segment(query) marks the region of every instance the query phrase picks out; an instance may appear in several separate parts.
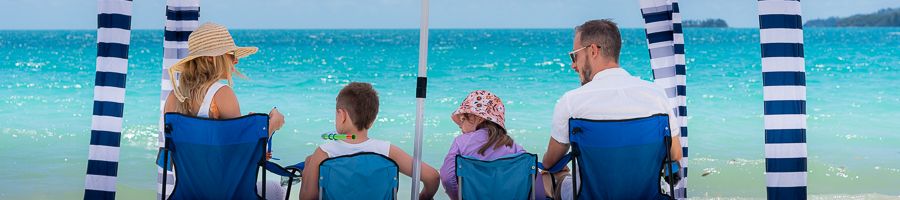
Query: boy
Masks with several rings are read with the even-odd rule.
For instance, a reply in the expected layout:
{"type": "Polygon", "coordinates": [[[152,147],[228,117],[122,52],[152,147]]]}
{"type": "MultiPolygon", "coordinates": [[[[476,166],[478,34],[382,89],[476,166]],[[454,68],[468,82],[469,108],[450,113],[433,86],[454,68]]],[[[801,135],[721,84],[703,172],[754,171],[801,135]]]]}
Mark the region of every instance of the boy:
{"type": "MultiPolygon", "coordinates": [[[[301,199],[318,199],[318,186],[319,167],[322,161],[328,158],[363,152],[374,152],[388,157],[397,163],[400,172],[408,176],[412,175],[412,158],[401,149],[386,141],[371,139],[367,135],[377,116],[379,104],[377,93],[369,83],[352,82],[343,88],[339,93],[336,99],[335,127],[337,132],[341,134],[355,135],[357,139],[351,139],[336,141],[328,141],[316,149],[314,153],[306,158],[306,166],[302,173],[302,184],[300,194],[301,199]]],[[[437,191],[439,183],[439,174],[433,167],[421,162],[421,180],[424,184],[424,188],[420,195],[420,199],[431,199],[437,191]]]]}

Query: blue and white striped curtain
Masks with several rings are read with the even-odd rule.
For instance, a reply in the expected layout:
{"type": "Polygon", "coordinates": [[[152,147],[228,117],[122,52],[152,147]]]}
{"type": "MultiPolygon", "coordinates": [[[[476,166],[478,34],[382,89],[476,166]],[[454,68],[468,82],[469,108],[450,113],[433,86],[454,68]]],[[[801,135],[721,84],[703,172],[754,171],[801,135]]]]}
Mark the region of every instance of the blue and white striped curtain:
{"type": "Polygon", "coordinates": [[[120,141],[122,128],[128,58],[128,52],[130,40],[132,1],[128,0],[98,0],[97,54],[93,110],[88,160],[85,183],[84,199],[115,199],[116,186],[118,167],[120,141]]]}
{"type": "MultiPolygon", "coordinates": [[[[161,81],[160,106],[161,111],[164,109],[166,98],[173,88],[169,76],[168,69],[175,63],[188,55],[188,38],[191,32],[195,30],[199,25],[199,0],[167,0],[166,16],[163,47],[164,47],[161,81]]],[[[175,180],[175,176],[173,171],[169,171],[166,180],[167,196],[173,191],[175,180]]],[[[157,183],[157,195],[161,195],[163,172],[164,168],[159,164],[157,167],[158,176],[157,183]]],[[[162,115],[160,115],[159,124],[159,146],[161,149],[164,145],[163,124],[162,115]]]]}
{"type": "Polygon", "coordinates": [[[686,62],[684,46],[684,39],[682,27],[682,21],[677,0],[672,0],[671,3],[673,10],[673,16],[672,20],[673,24],[674,44],[674,49],[676,72],[676,104],[674,104],[677,108],[677,118],[680,125],[680,140],[682,147],[683,158],[680,162],[683,171],[682,176],[682,181],[676,187],[676,197],[681,198],[686,198],[687,173],[688,160],[688,130],[687,126],[688,122],[687,114],[686,87],[686,62]]]}
{"type": "Polygon", "coordinates": [[[645,22],[645,29],[651,61],[651,67],[653,71],[654,83],[665,89],[670,104],[675,114],[680,127],[683,156],[681,162],[683,179],[676,186],[676,198],[686,198],[688,147],[686,92],[686,66],[684,54],[684,38],[682,33],[681,20],[677,0],[640,0],[641,12],[645,22]]]}
{"type": "Polygon", "coordinates": [[[803,35],[801,15],[801,3],[797,0],[759,0],[758,5],[760,29],[763,84],[765,139],[766,175],[767,195],[769,199],[806,199],[807,192],[806,107],[805,66],[803,44],[803,35]]]}

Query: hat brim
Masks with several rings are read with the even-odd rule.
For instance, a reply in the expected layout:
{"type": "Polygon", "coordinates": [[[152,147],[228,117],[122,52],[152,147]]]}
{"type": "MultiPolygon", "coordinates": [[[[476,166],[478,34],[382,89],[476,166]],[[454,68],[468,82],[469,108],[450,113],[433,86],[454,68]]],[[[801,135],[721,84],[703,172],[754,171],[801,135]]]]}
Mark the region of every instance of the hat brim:
{"type": "Polygon", "coordinates": [[[465,114],[458,110],[451,114],[451,119],[459,126],[461,126],[462,120],[459,118],[463,115],[461,114],[465,114]]]}
{"type": "MultiPolygon", "coordinates": [[[[477,114],[468,112],[461,110],[458,109],[458,110],[452,113],[451,115],[451,119],[459,126],[461,126],[462,121],[461,116],[464,114],[471,114],[481,118],[485,120],[485,121],[489,121],[483,116],[481,116],[477,114]]],[[[502,129],[506,130],[505,126],[503,125],[498,124],[495,122],[491,121],[489,122],[493,122],[495,124],[499,125],[502,129]]]]}
{"type": "Polygon", "coordinates": [[[180,70],[182,65],[190,61],[199,57],[210,56],[220,56],[233,51],[236,59],[241,59],[250,55],[254,54],[258,51],[258,47],[242,47],[232,46],[230,47],[225,47],[212,50],[203,51],[199,52],[193,52],[184,58],[183,58],[174,64],[169,68],[172,70],[180,70]]]}

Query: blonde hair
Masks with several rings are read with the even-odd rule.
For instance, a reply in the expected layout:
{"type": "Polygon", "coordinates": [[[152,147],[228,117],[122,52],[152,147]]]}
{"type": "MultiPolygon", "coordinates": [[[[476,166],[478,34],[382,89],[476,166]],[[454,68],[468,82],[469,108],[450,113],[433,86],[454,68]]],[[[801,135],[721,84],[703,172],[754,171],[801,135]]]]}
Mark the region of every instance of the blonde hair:
{"type": "Polygon", "coordinates": [[[170,77],[174,88],[173,92],[178,101],[176,105],[176,112],[193,116],[197,113],[193,108],[201,104],[207,91],[212,84],[223,79],[227,79],[229,87],[233,85],[231,73],[235,73],[243,77],[234,66],[233,62],[227,59],[226,55],[210,57],[205,56],[196,58],[178,66],[173,66],[169,71],[170,77]]]}

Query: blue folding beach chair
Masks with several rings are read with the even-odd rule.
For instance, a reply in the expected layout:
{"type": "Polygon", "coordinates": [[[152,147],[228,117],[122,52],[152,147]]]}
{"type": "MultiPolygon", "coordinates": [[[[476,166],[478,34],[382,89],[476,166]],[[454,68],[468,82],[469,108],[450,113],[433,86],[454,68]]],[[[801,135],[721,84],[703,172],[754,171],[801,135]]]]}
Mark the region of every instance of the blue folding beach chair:
{"type": "Polygon", "coordinates": [[[399,172],[397,164],[392,160],[385,156],[376,153],[366,152],[349,155],[341,156],[326,159],[320,164],[319,171],[319,199],[397,199],[398,178],[399,172]]]}
{"type": "Polygon", "coordinates": [[[525,153],[501,158],[491,161],[484,161],[469,157],[456,155],[456,173],[459,195],[460,199],[514,199],[518,200],[529,199],[534,199],[534,181],[537,174],[537,158],[536,154],[525,153]]]}
{"type": "MultiPolygon", "coordinates": [[[[291,189],[293,184],[301,182],[302,175],[302,171],[305,166],[305,162],[301,162],[291,165],[284,167],[274,162],[270,161],[266,161],[265,166],[266,170],[275,174],[282,177],[281,186],[286,186],[286,193],[283,198],[286,200],[290,199],[291,189]]],[[[272,152],[272,141],[275,135],[275,131],[268,139],[266,147],[267,147],[267,152],[272,152]]],[[[273,156],[272,160],[280,160],[273,156]]]]}
{"type": "MultiPolygon", "coordinates": [[[[257,176],[265,163],[265,148],[268,135],[268,114],[253,114],[237,118],[220,120],[194,117],[175,113],[166,113],[164,117],[165,131],[165,145],[162,158],[171,158],[176,174],[177,183],[168,199],[261,199],[256,190],[257,176]]],[[[169,166],[169,159],[161,159],[164,166],[169,166]]],[[[162,189],[165,195],[165,174],[162,189]]],[[[263,196],[265,196],[265,184],[262,185],[263,196]]],[[[265,173],[261,174],[264,183],[266,178],[265,173]]]]}
{"type": "MultiPolygon", "coordinates": [[[[556,172],[562,169],[571,159],[574,169],[573,190],[575,199],[671,199],[672,194],[662,194],[660,186],[660,174],[666,165],[665,169],[673,169],[669,156],[669,148],[671,144],[668,116],[664,114],[658,114],[647,117],[621,120],[603,120],[569,119],[569,135],[572,151],[547,171],[556,172]],[[580,183],[580,189],[577,188],[580,183]]],[[[670,184],[669,192],[674,191],[670,184]]],[[[669,170],[664,174],[673,174],[669,170]]]]}
{"type": "Polygon", "coordinates": [[[281,186],[287,186],[284,200],[290,199],[291,190],[293,183],[299,183],[302,177],[302,171],[305,165],[305,162],[301,162],[296,164],[284,167],[276,163],[270,161],[266,161],[265,166],[266,170],[282,177],[282,181],[281,186]]]}

